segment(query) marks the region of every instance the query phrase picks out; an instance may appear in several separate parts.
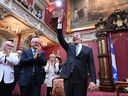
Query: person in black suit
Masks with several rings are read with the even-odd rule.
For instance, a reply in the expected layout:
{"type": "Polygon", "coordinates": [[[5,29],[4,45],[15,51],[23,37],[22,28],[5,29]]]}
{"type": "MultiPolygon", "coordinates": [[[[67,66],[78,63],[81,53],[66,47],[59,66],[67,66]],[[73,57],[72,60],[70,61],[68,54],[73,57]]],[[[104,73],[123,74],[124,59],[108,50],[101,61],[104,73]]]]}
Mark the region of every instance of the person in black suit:
{"type": "Polygon", "coordinates": [[[24,49],[22,52],[21,56],[20,63],[22,67],[22,68],[19,79],[20,90],[21,92],[21,96],[40,96],[41,86],[44,81],[45,77],[45,72],[43,66],[45,66],[47,62],[46,58],[45,60],[45,55],[44,50],[43,52],[40,48],[40,43],[38,38],[35,37],[31,39],[31,48],[24,49]]]}
{"type": "Polygon", "coordinates": [[[96,75],[95,68],[94,64],[93,55],[92,49],[81,44],[81,38],[80,33],[77,33],[73,34],[73,44],[68,44],[65,40],[62,33],[62,25],[61,20],[62,22],[62,17],[58,18],[57,36],[58,39],[62,47],[63,47],[67,54],[67,58],[65,63],[63,64],[62,69],[60,73],[60,75],[63,79],[64,77],[64,87],[65,95],[68,96],[87,96],[87,90],[88,86],[91,91],[95,89],[96,85],[96,75]],[[88,83],[88,77],[90,76],[90,81],[89,86],[88,83]],[[89,73],[89,76],[88,75],[89,73]]]}

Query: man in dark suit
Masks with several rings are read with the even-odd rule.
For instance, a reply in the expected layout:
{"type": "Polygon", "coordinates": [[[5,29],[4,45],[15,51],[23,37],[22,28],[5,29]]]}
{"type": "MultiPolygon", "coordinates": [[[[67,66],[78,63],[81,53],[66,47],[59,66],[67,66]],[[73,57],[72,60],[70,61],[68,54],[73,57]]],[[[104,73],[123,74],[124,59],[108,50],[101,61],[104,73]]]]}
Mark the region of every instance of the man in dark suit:
{"type": "Polygon", "coordinates": [[[60,75],[60,76],[64,78],[64,87],[65,95],[68,96],[87,96],[88,80],[88,73],[90,77],[89,89],[91,90],[95,89],[96,85],[95,86],[96,80],[96,76],[94,62],[93,57],[93,53],[91,48],[84,46],[81,43],[81,38],[80,33],[77,33],[73,34],[73,44],[68,44],[65,40],[62,33],[62,24],[61,22],[62,18],[61,16],[58,20],[57,35],[59,41],[62,47],[63,47],[67,54],[67,58],[65,63],[63,64],[62,69],[60,75]]]}
{"type": "Polygon", "coordinates": [[[42,83],[44,82],[45,76],[45,72],[43,66],[45,66],[47,62],[45,58],[45,56],[44,51],[40,51],[42,50],[38,48],[40,48],[40,43],[38,38],[35,37],[31,39],[31,48],[24,49],[22,52],[21,57],[20,63],[22,67],[21,73],[19,78],[19,82],[21,94],[21,96],[40,96],[40,92],[42,83]]]}

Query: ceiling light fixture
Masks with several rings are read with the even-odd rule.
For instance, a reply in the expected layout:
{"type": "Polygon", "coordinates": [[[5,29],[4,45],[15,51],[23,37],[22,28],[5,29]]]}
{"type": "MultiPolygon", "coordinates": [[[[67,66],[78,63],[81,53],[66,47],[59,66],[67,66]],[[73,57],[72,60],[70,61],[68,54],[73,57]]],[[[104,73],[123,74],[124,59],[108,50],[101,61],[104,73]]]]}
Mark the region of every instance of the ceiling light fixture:
{"type": "Polygon", "coordinates": [[[55,3],[57,7],[61,7],[62,6],[62,2],[60,0],[56,0],[55,3]]]}

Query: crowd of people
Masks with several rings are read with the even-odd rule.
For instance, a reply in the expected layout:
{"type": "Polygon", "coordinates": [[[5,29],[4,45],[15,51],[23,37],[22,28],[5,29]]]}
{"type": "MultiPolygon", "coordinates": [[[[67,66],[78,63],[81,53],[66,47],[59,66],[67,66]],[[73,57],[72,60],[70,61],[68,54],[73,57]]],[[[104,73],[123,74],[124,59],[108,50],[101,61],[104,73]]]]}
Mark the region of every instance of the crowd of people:
{"type": "Polygon", "coordinates": [[[41,86],[44,82],[47,86],[47,96],[51,96],[53,84],[52,85],[53,80],[60,77],[64,79],[64,88],[65,96],[87,96],[87,88],[91,89],[89,90],[94,90],[95,88],[96,80],[96,76],[94,63],[92,49],[83,45],[82,45],[81,41],[82,41],[80,34],[78,33],[73,34],[73,44],[68,44],[64,39],[62,32],[62,25],[61,20],[61,16],[58,20],[58,25],[57,36],[61,46],[63,47],[67,54],[67,57],[63,65],[61,57],[57,56],[53,53],[50,53],[48,61],[45,57],[45,53],[41,48],[41,46],[39,38],[35,37],[31,38],[30,43],[30,48],[26,48],[22,50],[18,50],[15,53],[12,51],[14,47],[14,43],[12,41],[8,40],[3,43],[3,49],[0,53],[0,94],[2,94],[2,96],[12,96],[12,92],[17,82],[19,84],[21,96],[40,96],[41,90],[41,86]],[[91,77],[89,85],[88,84],[88,77],[91,77]]]}

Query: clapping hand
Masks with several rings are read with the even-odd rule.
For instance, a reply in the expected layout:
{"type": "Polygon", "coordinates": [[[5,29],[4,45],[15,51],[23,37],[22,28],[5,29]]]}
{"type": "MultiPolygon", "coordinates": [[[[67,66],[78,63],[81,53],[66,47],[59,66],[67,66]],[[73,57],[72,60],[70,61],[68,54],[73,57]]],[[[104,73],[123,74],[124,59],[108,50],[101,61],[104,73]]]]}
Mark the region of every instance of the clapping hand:
{"type": "Polygon", "coordinates": [[[35,56],[34,54],[34,59],[36,59],[40,57],[39,52],[36,52],[35,56]]]}

